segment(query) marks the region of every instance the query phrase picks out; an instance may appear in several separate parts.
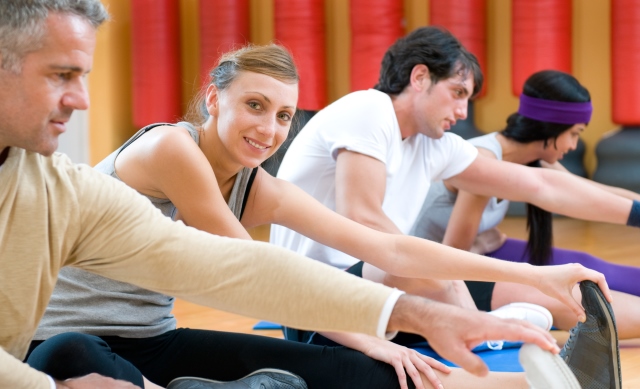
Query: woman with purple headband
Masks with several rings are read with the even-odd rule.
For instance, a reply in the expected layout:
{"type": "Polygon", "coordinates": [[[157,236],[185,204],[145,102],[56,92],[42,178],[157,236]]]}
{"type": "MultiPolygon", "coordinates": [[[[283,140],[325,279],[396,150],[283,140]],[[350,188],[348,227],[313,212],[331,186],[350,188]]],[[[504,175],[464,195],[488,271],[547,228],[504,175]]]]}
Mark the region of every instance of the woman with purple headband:
{"type": "MultiPolygon", "coordinates": [[[[554,265],[578,263],[604,274],[610,287],[614,291],[614,306],[624,306],[625,310],[617,310],[615,314],[620,338],[640,337],[640,283],[640,268],[610,263],[586,253],[552,247],[552,214],[527,203],[528,242],[507,237],[495,228],[505,217],[509,204],[507,200],[479,196],[456,188],[445,181],[432,185],[411,235],[443,243],[450,246],[504,260],[542,265],[554,265]]],[[[555,169],[571,174],[559,162],[566,153],[576,148],[579,137],[591,120],[592,106],[589,92],[572,76],[563,72],[547,70],[532,74],[525,83],[518,112],[508,116],[506,129],[469,140],[483,156],[529,166],[555,169]]],[[[480,295],[493,309],[512,302],[528,302],[544,306],[551,311],[556,328],[570,329],[576,322],[575,315],[541,294],[531,293],[519,285],[507,283],[466,282],[476,301],[480,295]]],[[[589,181],[595,186],[634,200],[640,200],[640,195],[630,191],[589,181]]]]}

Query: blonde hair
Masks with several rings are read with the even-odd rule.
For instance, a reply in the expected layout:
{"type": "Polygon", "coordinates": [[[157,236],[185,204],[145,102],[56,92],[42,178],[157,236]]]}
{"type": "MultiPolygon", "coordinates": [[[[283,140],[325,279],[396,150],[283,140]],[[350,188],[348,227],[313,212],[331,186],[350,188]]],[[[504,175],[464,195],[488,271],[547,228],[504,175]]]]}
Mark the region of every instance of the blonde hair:
{"type": "Polygon", "coordinates": [[[241,71],[253,72],[266,75],[286,83],[295,84],[299,82],[299,76],[291,54],[282,46],[276,44],[260,45],[248,45],[234,51],[228,52],[221,56],[216,66],[211,70],[209,83],[203,87],[190,104],[184,119],[196,125],[202,125],[209,116],[205,106],[206,91],[209,85],[214,84],[219,91],[226,89],[235,79],[241,71]]]}

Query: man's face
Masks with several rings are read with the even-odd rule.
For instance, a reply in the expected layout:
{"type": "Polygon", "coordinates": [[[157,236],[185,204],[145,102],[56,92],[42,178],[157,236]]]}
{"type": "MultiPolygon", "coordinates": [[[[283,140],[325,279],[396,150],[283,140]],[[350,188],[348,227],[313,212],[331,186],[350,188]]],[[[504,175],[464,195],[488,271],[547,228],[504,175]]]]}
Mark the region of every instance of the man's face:
{"type": "Polygon", "coordinates": [[[16,73],[0,68],[0,149],[9,146],[22,148],[48,156],[56,150],[58,145],[58,136],[65,131],[66,124],[75,109],[83,110],[88,108],[89,102],[86,86],[86,75],[91,67],[96,38],[96,29],[83,18],[69,14],[51,13],[46,20],[46,29],[41,48],[26,55],[23,59],[20,72],[16,73]]]}
{"type": "Polygon", "coordinates": [[[429,85],[416,96],[414,107],[414,113],[418,128],[418,132],[431,138],[438,139],[442,137],[445,131],[449,130],[455,124],[457,120],[464,120],[467,116],[467,111],[468,101],[473,90],[474,83],[471,75],[461,74],[447,79],[441,80],[435,84],[429,81],[429,85]]]}

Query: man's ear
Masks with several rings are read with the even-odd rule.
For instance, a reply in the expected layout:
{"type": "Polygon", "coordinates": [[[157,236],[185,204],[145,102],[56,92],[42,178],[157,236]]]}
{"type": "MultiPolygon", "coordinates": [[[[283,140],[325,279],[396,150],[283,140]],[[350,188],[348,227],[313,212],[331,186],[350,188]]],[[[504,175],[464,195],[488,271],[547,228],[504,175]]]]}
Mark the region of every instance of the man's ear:
{"type": "Polygon", "coordinates": [[[429,69],[425,64],[418,64],[413,67],[410,76],[410,85],[415,89],[419,91],[424,90],[429,88],[431,84],[431,81],[429,69]]]}
{"type": "Polygon", "coordinates": [[[212,83],[207,87],[205,100],[205,104],[208,112],[211,116],[216,117],[218,116],[219,105],[218,98],[218,91],[216,86],[212,83]]]}

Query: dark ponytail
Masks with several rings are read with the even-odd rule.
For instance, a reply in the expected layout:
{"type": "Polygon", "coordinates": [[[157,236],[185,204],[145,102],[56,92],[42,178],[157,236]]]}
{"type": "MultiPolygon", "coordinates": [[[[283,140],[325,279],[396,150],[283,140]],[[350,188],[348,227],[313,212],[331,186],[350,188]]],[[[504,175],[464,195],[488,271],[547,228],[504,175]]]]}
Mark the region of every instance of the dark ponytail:
{"type": "MultiPolygon", "coordinates": [[[[590,102],[590,93],[573,76],[559,71],[547,70],[538,72],[529,77],[524,85],[523,94],[531,97],[554,101],[571,102],[590,102]]],[[[553,238],[552,229],[552,214],[532,204],[527,204],[527,227],[529,234],[527,249],[530,263],[534,265],[545,265],[549,263],[552,251],[553,238]]],[[[522,116],[514,112],[507,120],[507,126],[500,134],[519,143],[528,143],[543,140],[545,146],[555,146],[556,138],[576,124],[562,124],[539,121],[522,116]]],[[[535,167],[540,167],[540,161],[532,161],[526,166],[535,167]]]]}
{"type": "MultiPolygon", "coordinates": [[[[547,265],[550,260],[553,245],[552,222],[552,215],[548,212],[534,205],[526,203],[527,215],[527,228],[529,235],[527,246],[527,253],[529,257],[529,263],[538,266],[547,265]]],[[[528,164],[529,167],[541,167],[539,160],[528,164]]]]}

